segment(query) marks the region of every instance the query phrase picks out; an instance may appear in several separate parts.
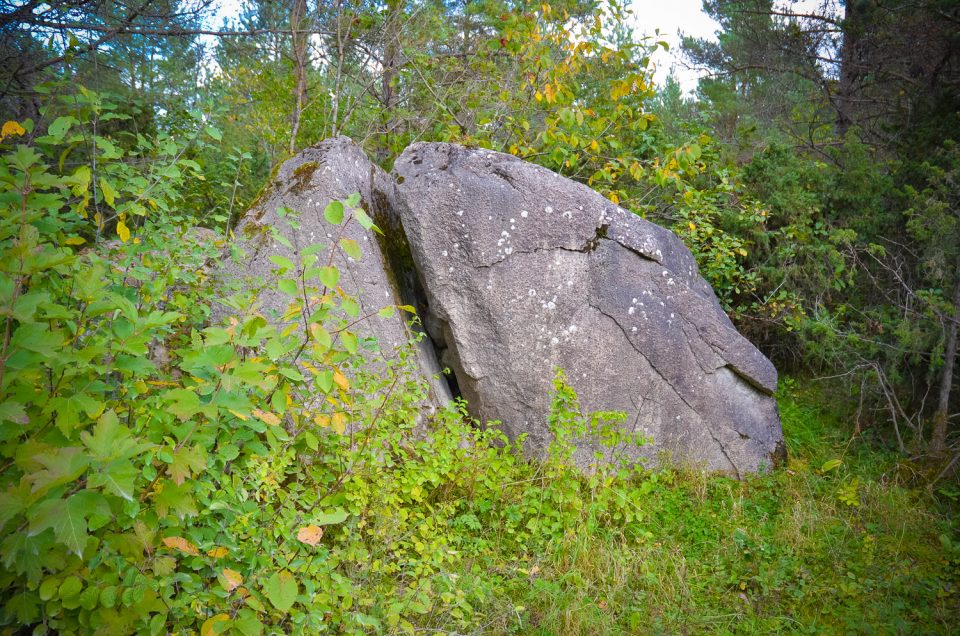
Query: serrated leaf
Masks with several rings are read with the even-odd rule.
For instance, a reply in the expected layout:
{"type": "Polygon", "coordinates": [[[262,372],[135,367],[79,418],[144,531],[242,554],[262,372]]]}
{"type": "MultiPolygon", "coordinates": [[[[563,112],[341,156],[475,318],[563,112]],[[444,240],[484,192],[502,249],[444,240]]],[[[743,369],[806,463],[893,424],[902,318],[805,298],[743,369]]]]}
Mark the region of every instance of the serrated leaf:
{"type": "Polygon", "coordinates": [[[244,580],[243,576],[238,572],[229,568],[224,568],[217,577],[221,585],[227,592],[231,592],[241,585],[244,580]]]}
{"type": "Polygon", "coordinates": [[[223,633],[229,628],[231,623],[230,616],[227,614],[219,614],[207,619],[202,625],[200,632],[201,636],[216,636],[223,633]]]}
{"type": "Polygon", "coordinates": [[[369,230],[374,227],[374,223],[372,218],[361,208],[356,208],[354,211],[354,216],[360,225],[365,229],[369,230]]]}
{"type": "Polygon", "coordinates": [[[185,389],[173,389],[164,394],[165,399],[169,401],[167,409],[182,421],[186,421],[200,411],[200,403],[199,396],[191,390],[185,389]]]}
{"type": "Polygon", "coordinates": [[[342,238],[339,243],[344,252],[351,258],[358,261],[362,259],[362,250],[357,242],[348,238],[342,238]]]}
{"type": "Polygon", "coordinates": [[[271,255],[268,259],[281,268],[281,272],[295,269],[294,263],[288,258],[278,255],[271,255]]]}
{"type": "Polygon", "coordinates": [[[75,117],[69,116],[61,116],[53,121],[48,128],[47,134],[54,138],[57,142],[61,141],[68,130],[75,124],[80,122],[75,117]]]}
{"type": "Polygon", "coordinates": [[[294,296],[298,295],[298,288],[297,281],[290,279],[281,279],[278,283],[278,288],[283,292],[289,295],[294,296]]]}
{"type": "Polygon", "coordinates": [[[333,266],[320,267],[317,274],[318,278],[323,285],[328,288],[335,288],[340,278],[340,273],[338,267],[333,266]]]}
{"type": "Polygon", "coordinates": [[[317,526],[333,525],[343,523],[349,517],[349,513],[342,509],[336,509],[336,510],[320,514],[312,518],[312,520],[317,526]]]}
{"type": "Polygon", "coordinates": [[[270,425],[275,426],[280,425],[281,419],[278,415],[258,409],[253,410],[253,415],[262,421],[270,425]]]}
{"type": "Polygon", "coordinates": [[[255,612],[250,609],[244,608],[239,611],[237,616],[234,620],[234,627],[245,636],[259,636],[263,633],[264,625],[258,618],[255,612]]]}
{"type": "Polygon", "coordinates": [[[319,544],[323,536],[324,531],[319,525],[311,524],[300,529],[297,534],[297,539],[302,542],[313,547],[319,544]]]}
{"type": "Polygon", "coordinates": [[[311,323],[309,329],[311,335],[318,344],[324,348],[324,350],[329,349],[332,343],[332,339],[328,331],[319,323],[311,323]]]}
{"type": "Polygon", "coordinates": [[[341,390],[348,391],[350,387],[349,379],[338,369],[333,369],[333,380],[341,390]]]}
{"type": "Polygon", "coordinates": [[[88,486],[92,488],[102,488],[106,491],[132,502],[136,478],[139,473],[130,460],[122,459],[114,461],[97,471],[92,473],[88,478],[88,486]]]}
{"type": "Polygon", "coordinates": [[[206,452],[201,446],[194,446],[192,447],[183,447],[176,451],[174,455],[173,462],[168,465],[168,471],[172,480],[178,485],[183,484],[186,479],[205,470],[207,465],[206,452]]]}
{"type": "Polygon", "coordinates": [[[98,180],[104,200],[110,207],[115,207],[115,200],[118,194],[110,182],[104,177],[100,177],[98,180]]]}
{"type": "Polygon", "coordinates": [[[331,426],[336,433],[342,435],[346,430],[346,417],[345,413],[341,411],[336,411],[331,418],[331,426]]]}
{"type": "Polygon", "coordinates": [[[185,538],[176,536],[162,538],[163,544],[168,547],[174,549],[191,556],[199,556],[199,552],[196,546],[185,538]]]}
{"type": "Polygon", "coordinates": [[[341,334],[341,340],[346,351],[351,354],[356,354],[358,349],[358,337],[350,331],[343,331],[341,334]]]}
{"type": "Polygon", "coordinates": [[[324,211],[324,217],[329,224],[338,225],[342,223],[344,216],[344,206],[339,200],[334,200],[329,202],[324,211]]]}
{"type": "Polygon", "coordinates": [[[279,610],[285,612],[291,609],[296,600],[299,591],[298,584],[293,576],[289,571],[283,570],[272,575],[267,581],[263,589],[264,593],[270,602],[279,610]]]}

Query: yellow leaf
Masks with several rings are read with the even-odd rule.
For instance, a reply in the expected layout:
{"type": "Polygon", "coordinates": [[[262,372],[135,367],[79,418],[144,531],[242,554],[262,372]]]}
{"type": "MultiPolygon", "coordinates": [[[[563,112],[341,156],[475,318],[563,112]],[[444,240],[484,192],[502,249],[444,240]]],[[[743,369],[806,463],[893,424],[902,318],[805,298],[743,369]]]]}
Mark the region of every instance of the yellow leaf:
{"type": "Polygon", "coordinates": [[[6,121],[3,125],[0,131],[0,140],[4,139],[9,136],[21,136],[26,133],[25,129],[16,121],[6,121]]]}
{"type": "Polygon", "coordinates": [[[330,417],[324,414],[317,414],[314,418],[314,422],[318,425],[325,428],[330,425],[330,417]]]}
{"type": "Polygon", "coordinates": [[[256,409],[253,411],[253,415],[262,421],[270,425],[276,426],[280,424],[280,417],[273,413],[262,411],[264,410],[256,409]]]}
{"type": "Polygon", "coordinates": [[[174,536],[163,538],[162,542],[166,546],[172,548],[189,555],[194,556],[198,556],[199,552],[196,546],[182,537],[174,536]]]}
{"type": "Polygon", "coordinates": [[[118,222],[116,230],[118,235],[122,242],[127,242],[130,237],[130,230],[122,220],[118,222]]]}
{"type": "Polygon", "coordinates": [[[342,411],[338,411],[333,414],[332,419],[332,425],[334,430],[339,434],[343,434],[346,429],[346,416],[342,411]]]}
{"type": "Polygon", "coordinates": [[[619,198],[617,194],[612,192],[609,196],[609,198],[613,203],[618,204],[619,202],[619,198]]]}
{"type": "Polygon", "coordinates": [[[692,221],[688,223],[688,226],[691,231],[695,231],[696,230],[696,226],[692,221]]]}
{"type": "Polygon", "coordinates": [[[66,245],[82,245],[87,241],[81,237],[70,237],[64,241],[66,245]]]}
{"type": "Polygon", "coordinates": [[[333,379],[336,384],[344,391],[348,391],[350,387],[349,381],[343,373],[338,369],[334,369],[334,375],[333,379]]]}
{"type": "Polygon", "coordinates": [[[225,557],[230,553],[227,549],[223,547],[216,547],[207,551],[207,555],[214,558],[221,558],[225,557]]]}
{"type": "Polygon", "coordinates": [[[228,592],[230,592],[239,587],[243,582],[243,576],[238,572],[229,568],[224,568],[218,577],[219,580],[223,588],[228,592]]]}
{"type": "Polygon", "coordinates": [[[201,627],[201,636],[215,636],[224,632],[229,625],[230,617],[228,614],[218,614],[206,620],[201,627]]]}
{"type": "Polygon", "coordinates": [[[297,534],[297,539],[302,542],[314,548],[319,543],[323,536],[323,530],[321,527],[314,525],[309,525],[300,529],[297,534]]]}
{"type": "Polygon", "coordinates": [[[249,417],[235,410],[231,409],[227,409],[228,411],[229,412],[242,421],[246,421],[250,418],[249,417]]]}
{"type": "Polygon", "coordinates": [[[748,254],[747,250],[746,250],[743,248],[738,248],[738,253],[742,256],[747,256],[748,254]]]}

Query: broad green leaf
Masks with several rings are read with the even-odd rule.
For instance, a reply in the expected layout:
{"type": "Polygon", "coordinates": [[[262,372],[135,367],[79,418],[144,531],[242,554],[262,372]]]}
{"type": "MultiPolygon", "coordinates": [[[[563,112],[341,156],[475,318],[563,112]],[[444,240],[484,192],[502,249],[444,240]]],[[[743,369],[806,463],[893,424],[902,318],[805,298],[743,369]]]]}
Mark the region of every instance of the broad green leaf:
{"type": "Polygon", "coordinates": [[[173,389],[164,394],[165,399],[169,402],[166,409],[176,416],[182,421],[186,421],[200,411],[200,402],[199,397],[195,392],[188,389],[173,389]]]}
{"type": "Polygon", "coordinates": [[[324,216],[327,222],[334,225],[338,225],[341,224],[344,218],[344,209],[343,205],[340,201],[332,200],[326,207],[324,211],[324,216]]]}
{"type": "Polygon", "coordinates": [[[321,283],[326,287],[332,289],[336,287],[340,277],[340,273],[338,267],[333,266],[320,267],[317,276],[321,283]]]}
{"type": "Polygon", "coordinates": [[[72,116],[61,116],[54,120],[50,125],[47,132],[50,136],[55,138],[58,143],[62,140],[67,131],[75,124],[81,123],[74,117],[72,116]]]}
{"type": "Polygon", "coordinates": [[[359,192],[355,192],[348,197],[345,201],[346,205],[351,208],[356,208],[360,204],[361,200],[361,196],[359,192]]]}
{"type": "Polygon", "coordinates": [[[222,141],[223,136],[221,131],[215,127],[212,126],[208,126],[204,129],[209,136],[217,141],[222,141]]]}
{"type": "Polygon", "coordinates": [[[350,516],[344,509],[338,509],[333,511],[319,514],[312,518],[313,523],[318,526],[333,525],[342,523],[350,516]]]}
{"type": "Polygon", "coordinates": [[[295,296],[298,294],[298,288],[297,281],[292,279],[281,279],[278,283],[278,288],[283,292],[288,295],[295,296]]]}
{"type": "Polygon", "coordinates": [[[111,207],[115,207],[115,201],[118,193],[106,177],[100,177],[98,181],[105,202],[111,207]]]}
{"type": "Polygon", "coordinates": [[[356,354],[358,347],[358,339],[356,335],[348,331],[343,331],[341,334],[341,340],[346,351],[351,354],[356,354]]]}
{"type": "Polygon", "coordinates": [[[319,323],[311,323],[309,329],[311,335],[318,344],[325,350],[329,349],[332,343],[332,339],[328,331],[319,323]]]}
{"type": "Polygon", "coordinates": [[[374,227],[374,223],[371,217],[361,208],[356,208],[354,211],[354,216],[358,222],[363,228],[368,230],[374,227]]]}
{"type": "Polygon", "coordinates": [[[264,626],[257,616],[256,612],[247,608],[243,608],[238,612],[237,616],[234,620],[234,627],[245,636],[261,636],[264,630],[264,626]]]}
{"type": "Polygon", "coordinates": [[[283,570],[272,575],[267,581],[263,589],[264,593],[270,602],[279,610],[285,612],[291,609],[296,600],[299,591],[297,583],[293,575],[288,570],[283,570]]]}
{"type": "Polygon", "coordinates": [[[90,488],[102,488],[106,491],[129,501],[133,501],[134,485],[139,472],[134,466],[132,462],[126,459],[120,459],[112,462],[89,475],[87,483],[90,488]]]}
{"type": "Polygon", "coordinates": [[[272,255],[268,258],[280,268],[280,273],[284,273],[285,271],[294,270],[295,266],[293,262],[288,258],[278,255],[272,255]]]}
{"type": "Polygon", "coordinates": [[[825,473],[835,469],[842,465],[842,460],[835,458],[827,461],[822,465],[820,470],[825,473]]]}
{"type": "Polygon", "coordinates": [[[347,255],[355,260],[360,260],[362,257],[362,252],[358,243],[352,239],[346,238],[340,239],[339,245],[347,255]]]}

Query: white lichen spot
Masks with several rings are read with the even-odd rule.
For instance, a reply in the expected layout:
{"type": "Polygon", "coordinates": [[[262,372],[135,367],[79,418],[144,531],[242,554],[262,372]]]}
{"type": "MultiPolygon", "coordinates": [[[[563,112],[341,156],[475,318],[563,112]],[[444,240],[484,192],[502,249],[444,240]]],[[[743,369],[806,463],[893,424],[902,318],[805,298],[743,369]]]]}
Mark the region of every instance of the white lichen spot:
{"type": "Polygon", "coordinates": [[[454,267],[450,266],[452,267],[449,267],[448,271],[452,273],[454,271],[454,267]]]}
{"type": "Polygon", "coordinates": [[[573,212],[568,210],[563,213],[563,216],[567,218],[568,219],[572,220],[573,212]]]}
{"type": "Polygon", "coordinates": [[[522,210],[520,214],[522,218],[527,218],[529,213],[527,210],[522,210]]]}
{"type": "Polygon", "coordinates": [[[535,289],[532,288],[528,290],[528,295],[529,297],[533,297],[536,296],[536,292],[537,293],[535,289]]]}
{"type": "Polygon", "coordinates": [[[571,324],[568,328],[568,332],[571,333],[575,333],[578,329],[577,325],[573,324],[571,324]]]}
{"type": "Polygon", "coordinates": [[[547,214],[551,214],[553,212],[553,208],[552,207],[548,205],[544,209],[547,214]]]}
{"type": "Polygon", "coordinates": [[[516,222],[515,218],[511,218],[510,221],[511,224],[516,223],[516,222]]]}
{"type": "Polygon", "coordinates": [[[633,315],[635,311],[635,308],[631,306],[628,310],[628,314],[631,315],[633,315]]]}
{"type": "Polygon", "coordinates": [[[550,310],[552,310],[556,308],[556,306],[555,302],[551,301],[550,301],[546,304],[546,308],[550,310]]]}
{"type": "Polygon", "coordinates": [[[447,257],[448,255],[448,251],[446,250],[444,250],[441,252],[442,256],[447,257]]]}
{"type": "Polygon", "coordinates": [[[508,255],[512,254],[513,248],[511,247],[506,247],[504,250],[505,254],[508,255]]]}
{"type": "Polygon", "coordinates": [[[551,345],[555,345],[559,344],[559,339],[555,337],[554,336],[551,340],[551,345]]]}
{"type": "Polygon", "coordinates": [[[632,327],[631,331],[633,332],[637,332],[637,327],[632,327]]]}
{"type": "Polygon", "coordinates": [[[457,213],[458,216],[463,216],[464,212],[464,210],[459,210],[457,213]]]}

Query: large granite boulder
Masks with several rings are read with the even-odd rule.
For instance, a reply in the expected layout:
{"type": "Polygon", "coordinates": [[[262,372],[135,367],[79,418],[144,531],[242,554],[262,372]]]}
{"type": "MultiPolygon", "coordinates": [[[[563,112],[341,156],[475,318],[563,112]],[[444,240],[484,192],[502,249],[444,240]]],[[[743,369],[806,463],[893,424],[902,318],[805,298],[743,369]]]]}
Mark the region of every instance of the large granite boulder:
{"type": "MultiPolygon", "coordinates": [[[[339,287],[359,301],[362,315],[374,315],[353,327],[359,337],[376,339],[377,347],[367,358],[368,364],[394,359],[398,348],[406,346],[413,336],[402,313],[398,312],[390,319],[375,314],[383,306],[408,304],[408,300],[399,296],[398,281],[394,279],[376,234],[354,221],[342,226],[332,226],[324,219],[324,210],[331,199],[343,200],[355,193],[360,193],[360,205],[371,217],[391,222],[395,189],[393,179],[372,163],[358,146],[345,136],[327,140],[298,154],[281,165],[267,187],[267,191],[237,225],[235,246],[242,255],[238,260],[225,259],[219,271],[225,279],[242,288],[258,290],[259,309],[267,319],[280,324],[290,299],[277,288],[276,265],[269,257],[277,255],[297,262],[301,250],[316,243],[333,244],[340,238],[352,239],[360,245],[363,257],[356,261],[341,250],[336,251],[332,262],[340,271],[339,287]],[[272,237],[274,230],[289,242],[289,247],[272,237]]],[[[420,342],[417,362],[431,389],[428,407],[442,407],[450,398],[446,382],[434,378],[440,371],[428,340],[420,342]]]]}
{"type": "Polygon", "coordinates": [[[628,413],[624,427],[652,438],[652,444],[626,451],[606,449],[586,441],[574,457],[584,467],[597,451],[614,460],[613,452],[628,452],[621,459],[657,458],[666,450],[674,462],[688,462],[737,475],[769,467],[783,451],[782,432],[773,396],[778,378],[774,366],[735,329],[698,271],[692,254],[674,234],[621,209],[587,187],[507,155],[446,144],[419,143],[409,147],[395,163],[397,205],[423,290],[427,327],[446,367],[450,367],[472,413],[483,421],[499,420],[511,438],[526,433],[527,450],[542,454],[551,440],[547,419],[554,368],[563,368],[578,394],[583,412],[614,409],[628,413]]]}

